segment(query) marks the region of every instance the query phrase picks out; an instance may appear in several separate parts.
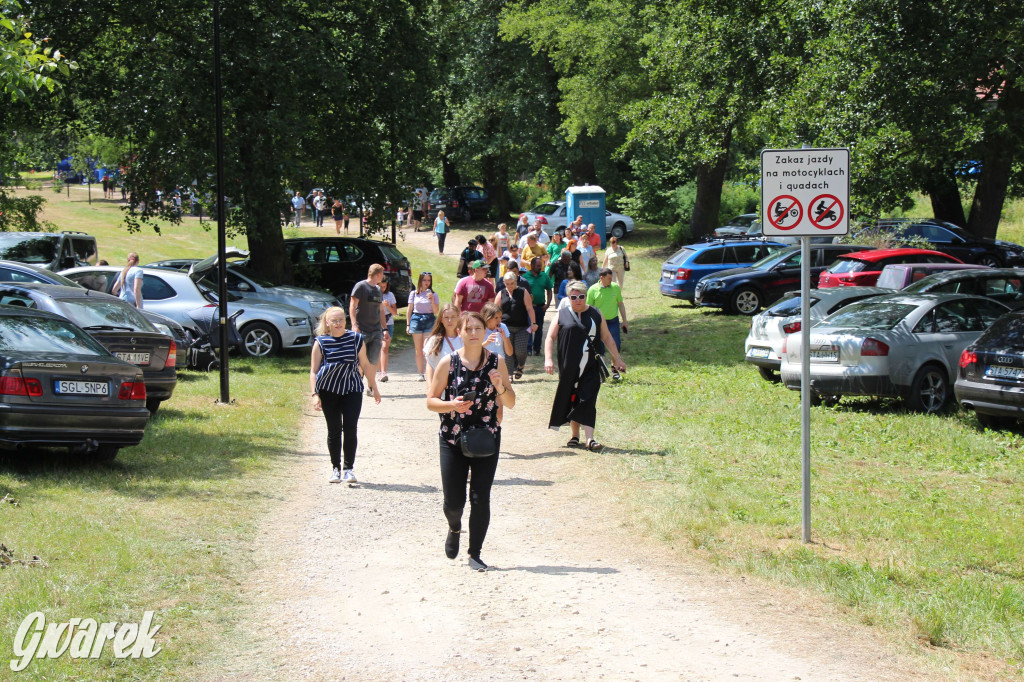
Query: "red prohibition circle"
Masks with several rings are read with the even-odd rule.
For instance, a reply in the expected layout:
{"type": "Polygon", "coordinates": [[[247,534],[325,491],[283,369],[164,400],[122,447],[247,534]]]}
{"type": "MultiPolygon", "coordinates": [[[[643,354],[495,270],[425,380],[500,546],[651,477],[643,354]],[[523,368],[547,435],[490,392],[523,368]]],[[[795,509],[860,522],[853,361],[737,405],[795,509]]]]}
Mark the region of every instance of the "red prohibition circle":
{"type": "Polygon", "coordinates": [[[821,230],[829,230],[835,227],[842,221],[844,214],[844,210],[842,202],[835,196],[830,194],[824,194],[816,197],[809,203],[808,210],[808,218],[812,225],[821,230]],[[835,217],[834,221],[829,225],[822,225],[821,217],[828,217],[831,212],[835,217]],[[821,210],[817,211],[815,205],[822,201],[821,210]],[[814,212],[819,213],[816,219],[814,212]]]}
{"type": "Polygon", "coordinates": [[[799,201],[794,197],[790,195],[781,195],[772,200],[769,204],[768,209],[768,218],[773,227],[780,230],[790,230],[794,228],[801,222],[803,215],[803,208],[799,201]],[[795,220],[789,225],[784,225],[787,219],[795,216],[795,220]]]}

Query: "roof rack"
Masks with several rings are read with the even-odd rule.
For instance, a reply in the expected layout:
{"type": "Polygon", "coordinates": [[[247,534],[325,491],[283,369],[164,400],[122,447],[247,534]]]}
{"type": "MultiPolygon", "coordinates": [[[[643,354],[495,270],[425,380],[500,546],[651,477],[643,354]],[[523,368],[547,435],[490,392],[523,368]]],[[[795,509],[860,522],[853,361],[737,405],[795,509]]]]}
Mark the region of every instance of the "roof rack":
{"type": "Polygon", "coordinates": [[[758,241],[762,242],[769,241],[769,238],[763,235],[733,234],[735,235],[723,235],[719,236],[709,235],[705,235],[700,241],[709,243],[714,242],[719,242],[723,243],[731,241],[758,241]]]}

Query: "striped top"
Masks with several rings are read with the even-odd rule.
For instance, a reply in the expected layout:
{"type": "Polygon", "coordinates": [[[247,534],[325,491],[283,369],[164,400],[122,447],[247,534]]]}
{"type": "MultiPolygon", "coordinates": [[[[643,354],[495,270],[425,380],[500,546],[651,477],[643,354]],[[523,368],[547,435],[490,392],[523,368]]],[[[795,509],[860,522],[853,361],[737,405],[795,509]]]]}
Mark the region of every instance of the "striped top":
{"type": "Polygon", "coordinates": [[[316,374],[316,391],[344,395],[351,393],[362,393],[364,386],[359,370],[359,352],[364,342],[363,335],[347,329],[339,338],[329,335],[317,336],[316,341],[320,346],[324,358],[316,374]]]}

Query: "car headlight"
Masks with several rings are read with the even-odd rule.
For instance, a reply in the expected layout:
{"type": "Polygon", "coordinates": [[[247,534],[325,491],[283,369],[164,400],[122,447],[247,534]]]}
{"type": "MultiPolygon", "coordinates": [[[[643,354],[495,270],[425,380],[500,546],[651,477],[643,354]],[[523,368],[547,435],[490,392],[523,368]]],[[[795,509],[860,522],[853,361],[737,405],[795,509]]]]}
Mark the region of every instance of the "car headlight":
{"type": "Polygon", "coordinates": [[[289,326],[296,327],[308,325],[308,318],[304,317],[290,317],[285,320],[289,326]]]}
{"type": "Polygon", "coordinates": [[[704,283],[704,289],[719,289],[724,286],[724,282],[716,280],[711,280],[713,281],[708,281],[704,283]]]}

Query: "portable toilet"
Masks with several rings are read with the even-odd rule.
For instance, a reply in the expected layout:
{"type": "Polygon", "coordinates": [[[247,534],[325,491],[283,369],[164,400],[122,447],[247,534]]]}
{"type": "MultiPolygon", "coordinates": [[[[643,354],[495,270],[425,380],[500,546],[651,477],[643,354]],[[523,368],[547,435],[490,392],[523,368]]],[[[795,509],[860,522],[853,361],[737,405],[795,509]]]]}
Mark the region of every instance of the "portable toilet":
{"type": "Polygon", "coordinates": [[[595,185],[571,186],[566,190],[567,222],[572,223],[577,216],[582,216],[583,225],[594,224],[596,233],[600,236],[602,250],[606,245],[606,210],[605,206],[606,192],[599,186],[595,185]]]}

